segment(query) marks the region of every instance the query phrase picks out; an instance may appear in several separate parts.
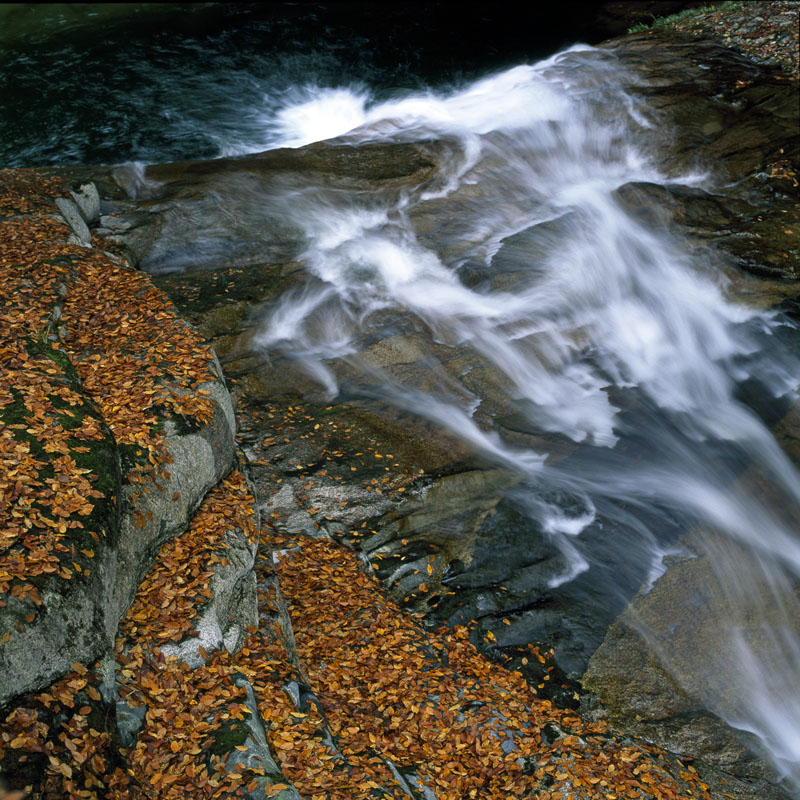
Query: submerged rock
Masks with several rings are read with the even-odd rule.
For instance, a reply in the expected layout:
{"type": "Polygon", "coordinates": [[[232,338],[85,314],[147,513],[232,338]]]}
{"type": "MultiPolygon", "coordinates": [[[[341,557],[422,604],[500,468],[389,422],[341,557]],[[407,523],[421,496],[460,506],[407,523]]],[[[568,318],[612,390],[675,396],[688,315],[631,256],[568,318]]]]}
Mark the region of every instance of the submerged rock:
{"type": "Polygon", "coordinates": [[[301,226],[285,218],[285,194],[311,192],[315,201],[326,196],[333,205],[340,193],[376,192],[388,196],[429,184],[437,177],[437,170],[449,148],[442,142],[416,143],[377,143],[360,146],[317,144],[297,149],[281,149],[248,156],[150,166],[141,173],[122,168],[113,173],[115,179],[137,202],[135,206],[123,205],[110,238],[125,248],[131,262],[154,274],[194,268],[217,268],[269,261],[291,261],[302,252],[305,237],[301,226]]]}

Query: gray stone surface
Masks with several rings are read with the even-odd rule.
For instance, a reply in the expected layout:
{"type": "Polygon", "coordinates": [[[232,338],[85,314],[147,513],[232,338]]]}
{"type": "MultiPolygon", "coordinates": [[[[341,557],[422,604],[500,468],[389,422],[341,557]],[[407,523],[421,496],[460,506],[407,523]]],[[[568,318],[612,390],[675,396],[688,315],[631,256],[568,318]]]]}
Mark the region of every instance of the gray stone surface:
{"type": "Polygon", "coordinates": [[[166,657],[175,656],[194,668],[205,662],[199,651],[200,646],[209,652],[223,647],[232,653],[237,651],[246,635],[247,626],[258,626],[257,590],[255,574],[252,570],[258,546],[257,541],[250,542],[244,532],[237,528],[232,528],[225,536],[225,548],[219,552],[224,556],[224,562],[213,564],[214,571],[208,586],[211,597],[204,606],[195,626],[193,635],[176,644],[168,644],[160,647],[166,657]]]}
{"type": "Polygon", "coordinates": [[[436,178],[439,163],[448,145],[438,142],[416,143],[375,143],[357,147],[350,144],[322,143],[295,149],[282,149],[241,157],[150,166],[140,172],[118,169],[113,176],[132,198],[139,199],[139,210],[123,214],[113,238],[126,249],[131,262],[155,274],[195,267],[207,268],[273,261],[290,262],[303,249],[305,236],[300,225],[285,218],[283,193],[288,189],[317,195],[330,191],[332,199],[343,190],[395,193],[429,183],[436,178]]]}
{"type": "Polygon", "coordinates": [[[76,203],[66,198],[56,198],[55,202],[59,209],[60,213],[71,229],[75,238],[77,243],[83,246],[91,246],[91,234],[76,203]]]}
{"type": "MultiPolygon", "coordinates": [[[[234,771],[240,764],[246,769],[262,772],[255,778],[258,787],[251,791],[245,787],[243,796],[252,800],[261,800],[265,795],[265,791],[272,785],[288,782],[283,776],[270,751],[262,721],[252,686],[245,678],[241,676],[235,679],[237,685],[244,688],[247,694],[246,704],[251,713],[245,716],[241,723],[248,733],[243,745],[245,750],[232,749],[227,756],[225,767],[227,771],[234,771]]],[[[280,800],[303,800],[295,788],[288,788],[275,795],[269,795],[280,800]]]]}
{"type": "Polygon", "coordinates": [[[440,478],[424,491],[411,498],[395,511],[391,511],[382,519],[379,533],[363,541],[361,547],[370,559],[379,558],[379,576],[398,600],[415,591],[420,583],[425,580],[434,590],[456,560],[468,565],[472,562],[476,534],[487,515],[493,510],[503,495],[519,478],[506,470],[474,470],[440,478]],[[415,559],[406,555],[407,549],[417,551],[415,559]]]}
{"type": "Polygon", "coordinates": [[[116,714],[116,723],[123,746],[127,748],[134,748],[138,735],[144,724],[147,709],[146,706],[132,706],[123,701],[118,701],[115,706],[116,714]]]}
{"type": "Polygon", "coordinates": [[[37,609],[30,603],[11,597],[0,611],[0,636],[8,632],[9,638],[0,648],[0,708],[17,695],[43,687],[70,670],[70,665],[76,662],[86,664],[113,648],[113,635],[108,634],[113,622],[108,615],[107,600],[113,589],[115,558],[113,548],[96,547],[90,579],[62,580],[56,576],[47,580],[41,593],[42,605],[37,609]],[[15,623],[33,611],[37,612],[35,620],[19,628],[15,623]]]}
{"type": "MultiPolygon", "coordinates": [[[[694,558],[671,559],[664,575],[655,583],[651,591],[638,594],[610,628],[605,640],[591,659],[582,683],[604,701],[596,711],[627,731],[657,743],[675,753],[700,758],[717,767],[749,779],[775,781],[775,774],[752,755],[761,749],[758,740],[749,733],[727,726],[725,719],[736,720],[742,703],[759,696],[759,681],[783,688],[788,698],[794,690],[797,668],[786,661],[785,642],[780,635],[784,609],[796,623],[795,636],[800,636],[800,594],[745,575],[742,565],[743,554],[731,552],[731,544],[718,541],[711,533],[699,536],[703,546],[694,558]],[[750,647],[772,668],[770,674],[751,674],[740,665],[750,647]],[[726,581],[743,581],[752,584],[747,604],[733,602],[726,589],[726,581]]],[[[764,787],[759,797],[783,797],[783,793],[764,787]]]]}
{"type": "MultiPolygon", "coordinates": [[[[79,517],[81,527],[61,530],[59,540],[70,548],[60,556],[59,570],[32,576],[30,581],[15,581],[16,586],[3,599],[0,609],[0,636],[5,640],[0,648],[0,707],[16,696],[45,686],[69,671],[75,661],[85,665],[111,652],[117,620],[111,618],[108,602],[116,576],[116,551],[119,529],[119,494],[121,482],[116,443],[106,428],[105,435],[98,439],[75,438],[66,440],[68,455],[82,465],[98,496],[92,498],[93,511],[79,517]],[[38,589],[38,595],[17,591],[25,586],[38,589]],[[92,531],[97,538],[87,536],[86,530],[92,531]]],[[[73,392],[74,404],[56,423],[66,427],[82,417],[102,421],[96,406],[85,396],[77,376],[67,369],[65,376],[73,392]]],[[[62,286],[56,286],[53,299],[56,308],[63,296],[62,286]]],[[[59,454],[45,451],[41,456],[43,462],[59,454]]],[[[50,351],[52,359],[63,358],[63,351],[50,351]]],[[[23,437],[20,442],[24,453],[29,448],[23,437]]],[[[5,428],[5,420],[0,413],[0,428],[5,428]]]]}
{"type": "Polygon", "coordinates": [[[90,224],[96,221],[100,215],[100,198],[96,187],[94,183],[86,183],[81,185],[78,192],[71,191],[70,193],[82,216],[86,223],[90,224]]]}
{"type": "Polygon", "coordinates": [[[139,584],[149,570],[160,547],[167,541],[183,531],[205,495],[230,469],[234,456],[235,419],[230,397],[221,380],[211,380],[197,388],[208,392],[214,407],[213,417],[210,423],[195,432],[181,432],[174,420],[165,420],[166,448],[172,460],[167,470],[169,476],[165,478],[146,471],[141,482],[125,482],[123,486],[123,512],[120,529],[117,575],[113,602],[114,616],[119,620],[132,601],[139,584]],[[144,524],[136,523],[144,517],[144,524]]]}
{"type": "MultiPolygon", "coordinates": [[[[172,459],[167,479],[143,468],[144,481],[131,484],[124,475],[113,491],[114,502],[120,502],[121,514],[105,521],[112,529],[107,536],[92,544],[93,558],[83,560],[82,572],[75,571],[69,580],[52,575],[45,579],[41,592],[41,606],[13,597],[0,611],[0,635],[8,631],[9,638],[0,650],[0,706],[19,694],[46,686],[77,662],[84,664],[106,657],[112,649],[118,624],[162,543],[183,531],[204,496],[230,469],[234,453],[233,410],[228,392],[220,381],[211,381],[203,385],[215,404],[212,423],[196,432],[184,433],[175,430],[167,436],[167,449],[172,459]],[[16,621],[34,611],[36,619],[23,626],[15,626],[16,621]],[[137,528],[135,513],[146,523],[137,528]],[[132,496],[140,491],[141,495],[133,505],[132,496]]],[[[217,590],[221,599],[215,610],[221,620],[219,641],[236,648],[244,628],[256,620],[254,577],[250,573],[256,545],[233,540],[231,566],[218,577],[217,590]],[[236,626],[226,621],[230,613],[237,621],[236,626]]],[[[94,447],[113,447],[113,442],[102,442],[94,447]]],[[[76,545],[75,553],[87,544],[76,545]]]]}

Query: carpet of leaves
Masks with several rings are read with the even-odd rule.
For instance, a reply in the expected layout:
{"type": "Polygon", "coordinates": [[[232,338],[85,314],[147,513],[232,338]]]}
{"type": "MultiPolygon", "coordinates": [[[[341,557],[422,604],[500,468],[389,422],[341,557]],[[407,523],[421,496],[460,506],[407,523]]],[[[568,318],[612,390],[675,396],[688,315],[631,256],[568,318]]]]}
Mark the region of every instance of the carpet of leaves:
{"type": "MultiPolygon", "coordinates": [[[[38,597],[34,586],[20,581],[44,574],[58,574],[63,580],[86,568],[85,557],[92,547],[82,546],[82,557],[61,540],[70,532],[80,528],[101,495],[90,483],[98,477],[79,464],[75,453],[86,452],[86,445],[104,439],[103,421],[119,444],[135,446],[143,461],[156,466],[168,460],[158,422],[165,413],[190,417],[202,424],[211,420],[212,406],[198,386],[211,377],[213,356],[163,294],[153,287],[147,276],[110,261],[104,252],[67,243],[69,228],[55,214],[54,197],[61,194],[60,179],[30,170],[4,170],[0,172],[0,296],[3,300],[0,316],[0,457],[3,467],[0,490],[0,594],[13,590],[20,596],[38,597]],[[64,353],[76,369],[82,395],[88,395],[101,413],[87,407],[55,354],[64,353]]],[[[84,533],[97,541],[103,531],[88,530],[84,533]]]]}
{"type": "MultiPolygon", "coordinates": [[[[376,591],[376,580],[364,573],[357,554],[329,540],[276,538],[276,544],[286,551],[278,563],[282,590],[288,601],[300,658],[344,757],[384,786],[393,784],[386,762],[391,761],[401,769],[414,769],[439,799],[533,797],[543,800],[565,800],[575,792],[609,798],[657,798],[702,797],[707,793],[698,780],[689,794],[643,745],[620,745],[604,723],[587,723],[578,716],[539,699],[520,674],[489,662],[470,642],[467,628],[429,632],[376,591]],[[562,733],[550,745],[543,739],[542,730],[552,724],[562,733]]],[[[308,769],[303,748],[277,749],[284,773],[302,793],[319,799],[369,798],[308,769]]],[[[403,797],[397,789],[390,797],[403,797]]]]}
{"type": "MultiPolygon", "coordinates": [[[[105,773],[109,770],[108,749],[111,741],[100,705],[101,695],[97,687],[98,679],[84,664],[72,664],[73,670],[42,692],[23,698],[0,722],[0,757],[9,776],[17,772],[24,773],[30,778],[30,785],[38,783],[40,797],[98,798],[105,784],[105,773]]],[[[20,796],[29,797],[29,793],[23,790],[20,796]]]]}
{"type": "MultiPolygon", "coordinates": [[[[253,498],[243,475],[235,470],[206,496],[186,533],[164,545],[120,626],[117,647],[118,676],[122,701],[147,708],[144,725],[133,751],[122,753],[130,766],[127,772],[117,771],[109,786],[111,798],[151,797],[155,798],[224,797],[242,788],[243,772],[226,772],[223,759],[211,752],[216,731],[226,722],[242,719],[249,711],[240,701],[244,692],[232,682],[235,675],[243,673],[235,658],[223,650],[205,654],[207,663],[194,670],[173,658],[165,658],[157,644],[180,641],[191,633],[195,619],[209,597],[208,584],[215,564],[225,560],[226,533],[236,527],[254,540],[257,536],[253,498]]],[[[260,651],[257,667],[268,671],[280,661],[260,651]]],[[[246,662],[253,653],[246,647],[241,656],[246,662]]]]}
{"type": "Polygon", "coordinates": [[[225,563],[226,535],[235,528],[243,531],[252,542],[258,537],[254,514],[253,500],[244,477],[239,471],[234,471],[208,493],[192,520],[186,532],[163,545],[153,567],[139,587],[133,604],[119,625],[120,638],[141,647],[154,636],[156,643],[179,642],[185,638],[210,595],[208,583],[216,567],[225,563]]]}
{"type": "MultiPolygon", "coordinates": [[[[34,190],[53,191],[52,180],[39,180],[25,172],[20,183],[31,194],[23,196],[0,180],[0,463],[0,601],[9,590],[19,597],[28,596],[39,607],[39,593],[26,579],[53,573],[66,580],[78,569],[86,569],[85,556],[91,557],[91,546],[79,557],[65,541],[70,533],[81,529],[100,495],[91,484],[98,477],[79,465],[80,456],[105,437],[100,416],[87,406],[58,356],[59,343],[48,340],[53,326],[53,311],[60,303],[76,247],[65,243],[68,232],[65,224],[44,214],[25,214],[45,205],[34,190]]],[[[84,530],[86,535],[99,541],[102,530],[84,530]]]]}
{"type": "MultiPolygon", "coordinates": [[[[146,707],[144,726],[132,751],[117,747],[112,738],[113,723],[97,689],[97,665],[72,665],[75,671],[45,690],[25,698],[0,724],[0,761],[12,750],[21,763],[47,755],[47,770],[39,790],[45,796],[80,798],[216,798],[229,796],[242,787],[243,772],[226,772],[223,759],[211,752],[217,730],[228,721],[241,720],[248,711],[241,703],[242,691],[232,679],[243,670],[225,650],[207,654],[207,663],[194,670],[173,658],[165,658],[156,642],[182,639],[191,634],[194,620],[208,597],[207,580],[212,572],[206,566],[225,559],[225,534],[235,527],[255,538],[253,498],[242,474],[235,471],[209,493],[185,534],[164,545],[120,627],[116,650],[120,697],[133,706],[146,707]]],[[[253,657],[249,669],[271,671],[286,661],[270,653],[265,637],[258,637],[259,659],[246,648],[241,652],[253,657]]]]}
{"type": "MultiPolygon", "coordinates": [[[[51,575],[66,581],[78,573],[90,575],[95,542],[100,542],[111,514],[102,504],[113,503],[113,444],[135,446],[144,470],[163,469],[167,459],[158,414],[182,415],[202,424],[210,419],[213,407],[199,386],[212,376],[213,355],[161,293],[153,288],[146,276],[133,272],[103,252],[68,243],[69,229],[56,213],[54,198],[64,194],[61,177],[37,170],[1,170],[0,175],[0,497],[0,606],[5,606],[11,597],[27,601],[31,613],[16,622],[17,630],[33,622],[42,603],[41,580],[51,575]],[[87,458],[102,445],[108,448],[112,459],[96,465],[87,458]]],[[[101,754],[110,742],[91,671],[77,663],[73,672],[3,716],[0,759],[12,752],[12,761],[24,771],[27,758],[38,764],[46,756],[43,792],[54,791],[57,796],[91,797],[94,788],[105,784],[108,765],[101,754]]],[[[194,534],[214,550],[214,524],[203,530],[195,527],[194,534]]],[[[0,641],[4,645],[15,631],[3,631],[0,641]]],[[[195,609],[196,596],[179,607],[195,609]]],[[[190,568],[188,589],[196,584],[190,568]]]]}
{"type": "Polygon", "coordinates": [[[98,404],[118,443],[138,446],[149,451],[150,463],[157,463],[163,450],[163,437],[158,430],[159,416],[167,413],[192,417],[201,424],[209,422],[212,416],[212,404],[198,387],[211,378],[212,353],[183,320],[166,297],[152,285],[147,275],[135,272],[124,266],[110,265],[101,253],[86,259],[76,265],[74,279],[64,305],[64,318],[70,322],[65,346],[87,392],[98,404]]]}

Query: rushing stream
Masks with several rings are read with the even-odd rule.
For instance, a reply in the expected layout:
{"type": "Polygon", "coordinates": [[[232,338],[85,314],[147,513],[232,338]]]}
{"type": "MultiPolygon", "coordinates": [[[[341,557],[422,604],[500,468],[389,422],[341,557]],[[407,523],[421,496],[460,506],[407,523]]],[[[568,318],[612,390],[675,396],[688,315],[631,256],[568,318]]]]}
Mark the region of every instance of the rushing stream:
{"type": "MultiPolygon", "coordinates": [[[[795,589],[800,572],[800,477],[757,415],[738,399],[741,384],[756,383],[763,395],[792,402],[800,365],[777,344],[786,321],[726,299],[726,278],[685,242],[636,222],[615,199],[614,190],[633,181],[665,183],[643,153],[650,121],[623,92],[615,60],[592,48],[577,46],[545,61],[500,72],[452,93],[411,94],[383,103],[351,90],[314,91],[275,118],[287,146],[306,144],[321,130],[348,143],[446,138],[460,143],[441,183],[415,196],[390,197],[296,186],[282,198],[289,217],[302,220],[308,244],[301,257],[311,276],[304,290],[284,296],[265,318],[258,342],[271,353],[301,361],[332,399],[339,392],[334,361],[343,358],[363,371],[358,391],[427,418],[468,442],[488,460],[525,474],[513,495],[537,529],[551,535],[567,557],[564,571],[550,586],[567,584],[595,567],[583,543],[590,529],[619,539],[606,545],[614,563],[604,565],[605,581],[625,584],[644,566],[648,584],[664,571],[663,556],[706,557],[711,562],[708,614],[715,638],[672,656],[667,636],[642,628],[678,682],[704,675],[704,702],[733,725],[757,733],[782,772],[796,775],[800,757],[800,650],[796,622],[800,613],[795,589]],[[435,389],[403,385],[361,359],[362,335],[400,312],[438,342],[473,350],[477,361],[501,377],[509,403],[527,416],[531,429],[562,434],[582,446],[565,462],[548,464],[548,453],[509,447],[475,418],[483,400],[442,367],[429,366],[442,376],[435,389]],[[420,210],[449,197],[458,216],[433,233],[417,234],[420,210]]],[[[703,185],[704,174],[680,176],[679,184],[703,185]]]]}
{"type": "MultiPolygon", "coordinates": [[[[161,42],[147,58],[187,64],[177,72],[146,72],[144,56],[136,47],[113,56],[128,72],[105,71],[104,93],[131,95],[86,136],[86,118],[75,116],[43,137],[27,124],[28,110],[4,124],[20,137],[12,160],[22,164],[83,160],[151,161],[245,153],[339,136],[342,144],[444,140],[452,153],[441,174],[418,190],[369,192],[293,183],[266,200],[303,232],[307,282],[272,305],[261,322],[258,343],[273,359],[289,358],[303,367],[327,396],[379,400],[427,419],[470,445],[485,460],[521,475],[508,498],[533,531],[549,536],[563,554],[563,570],[549,583],[552,590],[575,591],[615,615],[638,589],[647,593],[667,568],[664,558],[707,563],[701,642],[676,649],[674,631],[641,622],[641,631],[678,684],[701,685],[704,704],[735,727],[753,732],[782,776],[800,782],[800,601],[800,477],[760,417],[786,412],[796,400],[800,364],[783,342],[797,334],[785,318],[733,301],[720,260],[665,231],[635,220],[619,201],[617,189],[633,182],[665,183],[648,152],[648,132],[656,122],[619,88],[624,82],[613,55],[580,44],[538,63],[508,68],[471,82],[452,78],[436,91],[410,79],[395,93],[385,86],[409,74],[384,69],[380,92],[355,79],[364,63],[353,58],[335,80],[343,56],[328,49],[325,62],[303,51],[285,50],[247,65],[233,55],[213,87],[194,71],[205,55],[196,43],[161,42]],[[457,369],[426,352],[426,380],[403,382],[362,355],[373,341],[411,334],[464,354],[457,369]],[[514,412],[542,446],[509,446],[493,426],[493,403],[514,412]],[[567,458],[554,457],[545,444],[549,435],[574,444],[567,458]],[[143,116],[140,102],[160,106],[159,119],[143,116]],[[481,396],[479,372],[501,400],[481,396]],[[340,380],[340,364],[359,379],[340,380]]],[[[29,50],[22,49],[6,65],[18,89],[33,86],[29,50]]],[[[702,187],[710,176],[702,170],[670,180],[702,187]]],[[[84,84],[88,108],[99,90],[84,84]]],[[[586,653],[572,664],[578,674],[586,665],[586,653]]],[[[81,59],[64,43],[65,58],[81,59]]]]}

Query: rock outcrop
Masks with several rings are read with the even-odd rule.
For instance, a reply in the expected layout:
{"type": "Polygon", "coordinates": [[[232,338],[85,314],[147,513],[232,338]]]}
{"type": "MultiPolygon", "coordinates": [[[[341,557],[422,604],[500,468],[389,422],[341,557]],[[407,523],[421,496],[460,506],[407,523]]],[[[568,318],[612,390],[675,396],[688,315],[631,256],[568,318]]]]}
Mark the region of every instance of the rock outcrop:
{"type": "MultiPolygon", "coordinates": [[[[4,417],[30,421],[16,428],[19,443],[35,461],[18,477],[34,490],[28,501],[55,512],[56,522],[40,512],[40,523],[50,524],[68,563],[44,567],[35,586],[17,591],[14,602],[4,607],[0,625],[9,638],[0,656],[4,677],[0,704],[15,696],[47,685],[74,664],[110,657],[115,630],[161,544],[183,530],[207,491],[231,468],[235,425],[230,399],[213,356],[207,360],[206,373],[195,385],[181,385],[180,362],[166,358],[163,368],[138,362],[139,355],[130,355],[129,341],[152,338],[150,314],[132,306],[124,310],[125,296],[115,295],[120,313],[106,313],[102,302],[130,278],[119,268],[78,263],[81,256],[57,255],[60,282],[50,299],[42,290],[50,275],[36,275],[42,304],[51,303],[49,326],[39,340],[28,340],[27,353],[47,362],[46,374],[59,376],[53,394],[23,392],[13,406],[4,408],[4,417]],[[138,366],[147,373],[145,385],[127,393],[135,403],[146,395],[154,404],[144,421],[134,420],[124,386],[108,387],[108,379],[135,379],[138,366]],[[76,486],[71,506],[65,492],[71,466],[83,464],[82,489],[76,486]],[[135,424],[114,436],[108,425],[120,417],[126,404],[135,424]],[[56,430],[71,431],[58,446],[44,416],[49,408],[57,411],[56,430]],[[199,411],[200,419],[176,413],[183,402],[199,411]],[[43,480],[54,484],[48,500],[39,488],[43,480]],[[30,612],[34,617],[23,625],[18,622],[30,612]],[[88,428],[96,429],[96,435],[81,432],[88,428]]],[[[88,246],[88,228],[76,204],[62,197],[58,206],[70,228],[80,231],[80,247],[88,246]]],[[[45,535],[34,521],[16,541],[23,543],[45,535]]],[[[58,253],[58,223],[51,225],[51,239],[38,244],[58,253]]],[[[32,320],[22,318],[10,330],[19,340],[32,320]]],[[[90,219],[96,192],[84,187],[90,219]]],[[[176,318],[170,321],[179,329],[185,325],[176,318]]],[[[193,337],[186,326],[183,336],[193,337]]]]}
{"type": "MultiPolygon", "coordinates": [[[[129,791],[130,773],[113,773],[107,748],[113,741],[134,753],[159,713],[143,702],[132,666],[156,655],[163,663],[180,664],[194,677],[202,676],[207,651],[236,652],[260,622],[255,564],[259,536],[252,492],[240,472],[229,473],[235,462],[233,407],[215,356],[142,274],[133,273],[112,253],[95,248],[87,223],[97,224],[100,202],[94,183],[83,183],[69,198],[58,196],[62,178],[8,172],[4,179],[2,236],[10,262],[4,273],[3,375],[1,380],[3,549],[0,555],[0,648],[2,727],[0,790],[38,786],[45,792],[129,791]]],[[[248,770],[266,761],[270,775],[259,783],[262,792],[281,778],[254,717],[248,770]]],[[[230,699],[243,689],[232,682],[217,725],[242,713],[230,699]]],[[[291,626],[280,602],[275,612],[278,631],[292,653],[291,626]]],[[[242,765],[229,761],[231,787],[241,778],[242,765]]],[[[229,742],[218,748],[217,758],[235,747],[229,742]]],[[[287,788],[285,800],[298,795],[287,788]]]]}

